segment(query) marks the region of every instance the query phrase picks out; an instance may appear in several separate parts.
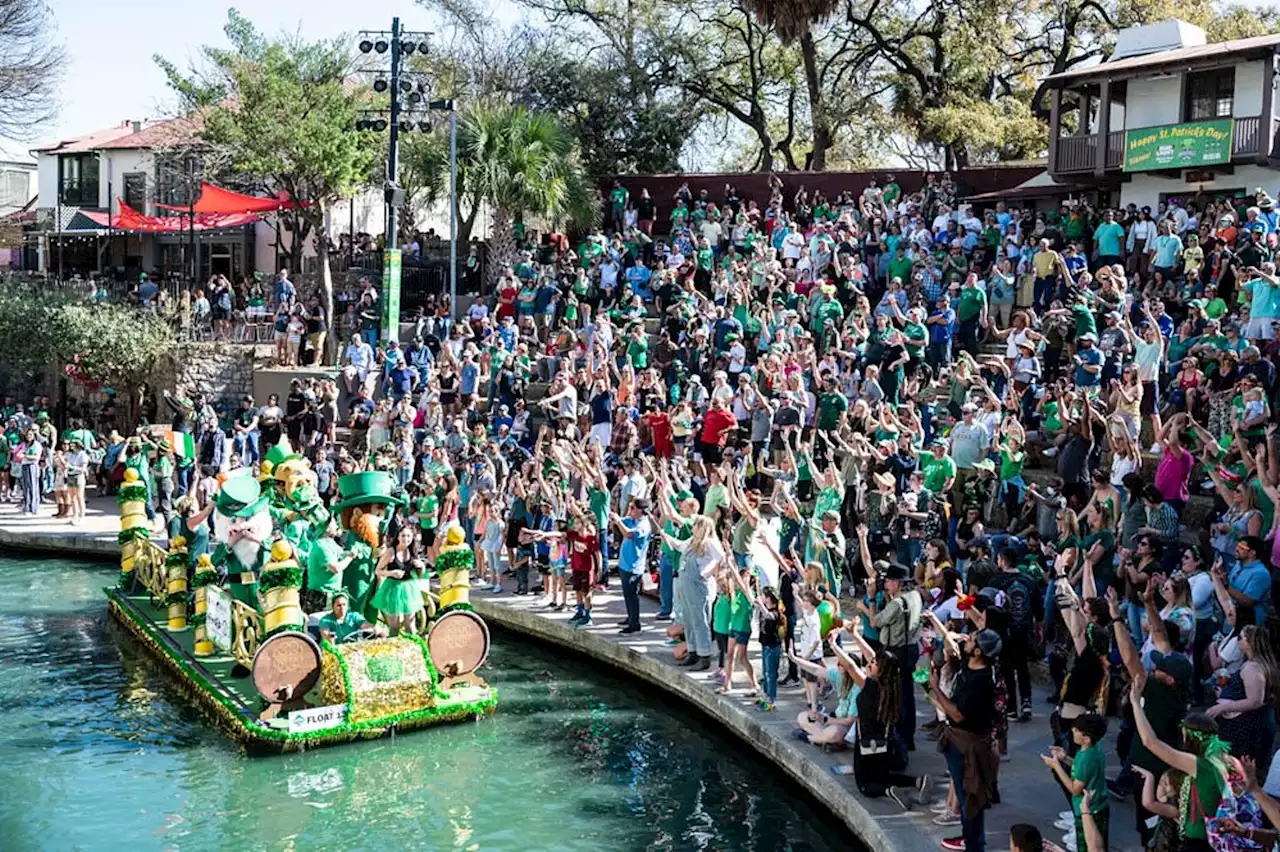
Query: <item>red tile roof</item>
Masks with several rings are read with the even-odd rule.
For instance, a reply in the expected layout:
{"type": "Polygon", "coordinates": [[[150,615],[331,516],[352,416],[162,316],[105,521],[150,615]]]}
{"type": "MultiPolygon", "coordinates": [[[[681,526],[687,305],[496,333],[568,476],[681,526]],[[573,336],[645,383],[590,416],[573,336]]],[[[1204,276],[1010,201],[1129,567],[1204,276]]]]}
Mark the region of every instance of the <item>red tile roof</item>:
{"type": "Polygon", "coordinates": [[[63,140],[34,149],[32,151],[53,154],[74,154],[110,149],[148,149],[177,144],[188,140],[198,132],[200,125],[198,118],[181,117],[146,123],[135,133],[132,121],[127,121],[118,126],[63,140]]]}

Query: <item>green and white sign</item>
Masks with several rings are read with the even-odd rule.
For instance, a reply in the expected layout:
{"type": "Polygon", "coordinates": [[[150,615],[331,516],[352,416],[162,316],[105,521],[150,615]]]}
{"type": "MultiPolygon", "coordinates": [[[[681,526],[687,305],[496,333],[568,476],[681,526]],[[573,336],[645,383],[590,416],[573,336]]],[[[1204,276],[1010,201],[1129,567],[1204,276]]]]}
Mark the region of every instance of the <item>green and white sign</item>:
{"type": "Polygon", "coordinates": [[[1229,163],[1231,159],[1233,119],[1222,119],[1144,128],[1126,131],[1123,164],[1123,171],[1128,172],[1164,169],[1177,169],[1229,163]]]}
{"type": "Polygon", "coordinates": [[[400,317],[401,278],[402,249],[384,249],[384,261],[382,281],[382,303],[383,309],[381,321],[383,340],[398,340],[400,317]]]}

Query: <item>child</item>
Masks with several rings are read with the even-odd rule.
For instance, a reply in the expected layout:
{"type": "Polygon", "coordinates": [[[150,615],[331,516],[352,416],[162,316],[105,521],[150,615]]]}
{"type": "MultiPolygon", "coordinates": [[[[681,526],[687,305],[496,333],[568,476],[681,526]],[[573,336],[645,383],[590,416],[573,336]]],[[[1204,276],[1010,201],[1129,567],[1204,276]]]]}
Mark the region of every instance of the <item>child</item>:
{"type": "Polygon", "coordinates": [[[1106,718],[1090,713],[1076,718],[1071,731],[1072,740],[1080,749],[1073,758],[1068,757],[1063,749],[1054,746],[1050,755],[1042,755],[1042,760],[1050,767],[1061,786],[1071,797],[1074,820],[1074,849],[1088,850],[1081,814],[1083,798],[1086,790],[1091,793],[1092,818],[1105,846],[1108,837],[1109,817],[1109,795],[1106,785],[1106,758],[1100,742],[1105,735],[1107,726],[1106,718]]]}
{"type": "Polygon", "coordinates": [[[717,578],[717,593],[712,612],[712,635],[718,649],[718,666],[711,678],[722,681],[726,663],[732,607],[732,598],[729,587],[729,582],[726,576],[720,574],[717,578]]]}
{"type": "Polygon", "coordinates": [[[763,689],[764,695],[756,703],[759,710],[769,712],[775,709],[782,645],[786,630],[786,624],[781,602],[776,591],[771,587],[765,586],[754,600],[757,622],[757,633],[761,648],[761,662],[763,689]]]}
{"type": "Polygon", "coordinates": [[[516,575],[517,586],[515,594],[522,596],[529,594],[529,586],[530,568],[534,561],[535,544],[533,539],[526,540],[522,539],[515,551],[516,555],[514,567],[516,575]]]}
{"type": "Polygon", "coordinates": [[[728,572],[733,594],[730,604],[729,633],[724,682],[717,692],[727,694],[732,689],[733,673],[736,661],[746,673],[749,686],[747,697],[757,697],[758,691],[754,670],[747,654],[747,647],[750,639],[753,610],[753,597],[751,593],[751,576],[749,567],[740,569],[734,566],[728,572]]]}
{"type": "Polygon", "coordinates": [[[286,364],[290,366],[297,366],[301,341],[306,327],[300,311],[296,310],[288,320],[286,331],[286,364]]]}
{"type": "Polygon", "coordinates": [[[502,512],[495,499],[486,497],[483,506],[483,513],[479,520],[482,531],[481,548],[484,559],[484,582],[488,583],[493,593],[501,593],[501,550],[504,543],[505,526],[502,519],[502,512]]]}
{"type": "Polygon", "coordinates": [[[545,538],[550,541],[549,562],[550,571],[548,593],[551,600],[549,607],[554,611],[563,611],[567,604],[567,592],[566,573],[569,567],[569,554],[567,537],[568,531],[567,520],[556,520],[554,529],[544,534],[545,538]]]}
{"type": "MultiPolygon", "coordinates": [[[[810,588],[806,588],[797,597],[799,608],[796,631],[795,652],[798,659],[816,663],[822,663],[822,640],[817,609],[820,600],[817,594],[810,588]]],[[[818,689],[817,678],[806,671],[800,670],[810,714],[816,714],[818,710],[818,689]]]]}
{"type": "Polygon", "coordinates": [[[571,579],[576,601],[575,615],[569,622],[578,627],[591,626],[592,586],[595,578],[601,572],[602,564],[600,545],[593,516],[588,512],[581,512],[574,516],[574,523],[568,534],[570,554],[571,579]]]}

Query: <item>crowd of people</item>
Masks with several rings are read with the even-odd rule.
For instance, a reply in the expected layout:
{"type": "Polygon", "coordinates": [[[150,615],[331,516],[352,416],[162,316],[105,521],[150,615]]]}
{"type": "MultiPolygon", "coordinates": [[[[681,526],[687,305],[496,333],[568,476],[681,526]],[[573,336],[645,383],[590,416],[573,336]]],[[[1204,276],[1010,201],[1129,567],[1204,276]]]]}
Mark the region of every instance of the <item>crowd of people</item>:
{"type": "MultiPolygon", "coordinates": [[[[5,410],[13,492],[40,495],[96,474],[107,487],[126,465],[141,469],[158,522],[181,530],[210,500],[222,472],[255,464],[283,438],[311,459],[322,500],[332,500],[338,475],[372,467],[393,473],[411,508],[395,553],[429,566],[439,546],[435,532],[457,522],[476,551],[476,581],[495,595],[531,595],[581,628],[601,630],[592,597],[617,582],[627,605],[622,635],[662,629],[682,666],[709,673],[716,690],[749,696],[768,714],[787,689],[804,698],[794,736],[824,748],[848,750],[857,791],[911,808],[933,807],[937,824],[957,828],[943,849],[985,849],[984,812],[1000,803],[999,777],[1010,724],[1044,724],[1046,768],[1062,787],[1062,812],[1012,830],[1012,849],[1045,849],[1052,824],[1070,852],[1108,848],[1112,803],[1132,798],[1136,830],[1149,849],[1267,849],[1276,839],[1280,769],[1270,775],[1280,675],[1271,595],[1280,458],[1275,432],[1280,286],[1274,262],[1280,225],[1270,196],[1174,199],[1154,210],[1074,203],[1046,210],[964,205],[947,174],[906,192],[891,175],[857,193],[785,192],[776,180],[767,199],[682,189],[671,199],[614,185],[602,232],[525,253],[453,321],[445,298],[419,311],[412,340],[383,342],[378,286],[368,281],[343,321],[336,380],[295,382],[286,401],[246,399],[228,412],[182,387],[165,396],[174,431],[195,436],[188,455],[147,427],[132,435],[57,434],[37,412],[5,410]],[[946,756],[945,779],[911,772],[911,755],[926,737],[946,756]],[[1051,680],[1047,718],[1033,707],[1032,670],[1045,662],[1051,680]],[[643,594],[660,602],[654,619],[640,617],[643,594]]],[[[286,322],[282,361],[325,345],[311,341],[304,304],[296,349],[286,322]]],[[[284,274],[271,295],[273,314],[293,317],[299,296],[284,274]]],[[[328,606],[325,565],[308,575],[310,599],[328,606]]],[[[402,630],[412,623],[401,597],[380,618],[402,630]]]]}

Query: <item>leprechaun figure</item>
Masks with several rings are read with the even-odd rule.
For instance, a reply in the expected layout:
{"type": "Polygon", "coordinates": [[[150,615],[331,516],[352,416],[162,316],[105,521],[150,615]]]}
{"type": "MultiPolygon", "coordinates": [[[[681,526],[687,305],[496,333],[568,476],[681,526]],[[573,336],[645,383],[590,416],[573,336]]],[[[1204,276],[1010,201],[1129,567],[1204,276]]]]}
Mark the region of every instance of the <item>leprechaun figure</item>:
{"type": "Polygon", "coordinates": [[[374,588],[374,570],[382,550],[389,523],[396,509],[404,505],[404,501],[395,494],[396,482],[390,473],[383,471],[366,471],[342,475],[338,480],[339,500],[332,509],[339,515],[341,526],[346,532],[344,545],[351,558],[343,574],[343,585],[349,596],[353,610],[363,615],[368,621],[376,623],[379,614],[371,604],[374,588]]]}
{"type": "Polygon", "coordinates": [[[227,585],[234,599],[260,610],[257,589],[258,576],[269,557],[272,540],[272,523],[267,498],[262,495],[258,482],[251,475],[232,475],[223,484],[215,496],[212,515],[216,545],[211,557],[212,564],[225,574],[227,585]]]}

